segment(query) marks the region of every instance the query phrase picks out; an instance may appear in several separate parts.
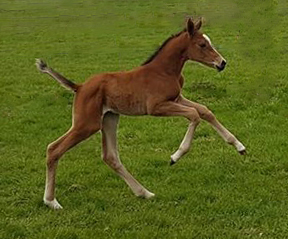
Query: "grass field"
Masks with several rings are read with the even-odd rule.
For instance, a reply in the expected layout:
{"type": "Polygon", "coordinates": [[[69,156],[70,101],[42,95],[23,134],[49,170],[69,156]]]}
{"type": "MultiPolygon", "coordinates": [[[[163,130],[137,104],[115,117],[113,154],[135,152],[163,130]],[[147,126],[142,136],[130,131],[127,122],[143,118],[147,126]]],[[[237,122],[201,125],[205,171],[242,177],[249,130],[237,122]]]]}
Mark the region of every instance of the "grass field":
{"type": "Polygon", "coordinates": [[[195,238],[200,239],[229,238],[288,238],[288,163],[287,159],[288,133],[288,72],[287,68],[288,44],[288,5],[286,0],[237,0],[233,1],[223,0],[140,1],[94,0],[80,1],[72,0],[0,1],[0,199],[0,238],[56,238],[60,239],[93,238],[195,238]],[[71,107],[73,95],[51,79],[37,72],[34,62],[34,58],[43,58],[54,68],[76,82],[82,82],[92,74],[109,71],[128,70],[141,64],[152,54],[156,47],[172,34],[182,30],[186,17],[192,15],[205,17],[203,31],[209,35],[216,47],[228,61],[227,69],[220,73],[194,63],[187,63],[184,70],[186,80],[183,93],[188,98],[208,106],[223,124],[235,134],[247,147],[248,155],[243,157],[224,142],[209,125],[203,122],[197,129],[191,152],[173,167],[169,166],[170,156],[177,148],[187,128],[187,121],[182,118],[122,117],[118,133],[120,155],[123,163],[141,183],[157,195],[151,201],[136,198],[121,179],[101,161],[100,133],[94,136],[66,154],[60,162],[57,178],[57,196],[64,209],[60,211],[52,211],[42,204],[45,179],[45,153],[47,145],[65,132],[71,126],[71,107]]]}

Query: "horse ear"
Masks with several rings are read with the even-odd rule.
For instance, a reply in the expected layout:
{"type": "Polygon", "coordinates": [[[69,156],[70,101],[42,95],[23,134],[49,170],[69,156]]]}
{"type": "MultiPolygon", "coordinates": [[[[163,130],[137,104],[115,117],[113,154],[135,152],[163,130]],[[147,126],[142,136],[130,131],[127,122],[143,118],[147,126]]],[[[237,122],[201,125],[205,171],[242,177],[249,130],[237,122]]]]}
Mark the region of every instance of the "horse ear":
{"type": "Polygon", "coordinates": [[[201,28],[202,24],[202,18],[200,17],[196,23],[195,26],[195,30],[197,31],[201,28]]]}
{"type": "Polygon", "coordinates": [[[187,30],[190,36],[193,36],[195,32],[195,27],[193,22],[191,18],[189,18],[187,22],[187,30]]]}

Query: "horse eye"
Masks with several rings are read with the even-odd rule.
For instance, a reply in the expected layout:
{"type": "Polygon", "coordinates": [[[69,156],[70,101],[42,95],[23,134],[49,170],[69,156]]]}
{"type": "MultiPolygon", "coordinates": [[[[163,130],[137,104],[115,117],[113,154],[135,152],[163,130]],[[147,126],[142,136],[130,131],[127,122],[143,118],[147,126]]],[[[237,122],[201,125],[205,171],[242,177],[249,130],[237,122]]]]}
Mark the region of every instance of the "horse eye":
{"type": "Polygon", "coordinates": [[[205,48],[207,46],[205,45],[207,44],[204,43],[200,44],[201,49],[202,48],[205,48]]]}

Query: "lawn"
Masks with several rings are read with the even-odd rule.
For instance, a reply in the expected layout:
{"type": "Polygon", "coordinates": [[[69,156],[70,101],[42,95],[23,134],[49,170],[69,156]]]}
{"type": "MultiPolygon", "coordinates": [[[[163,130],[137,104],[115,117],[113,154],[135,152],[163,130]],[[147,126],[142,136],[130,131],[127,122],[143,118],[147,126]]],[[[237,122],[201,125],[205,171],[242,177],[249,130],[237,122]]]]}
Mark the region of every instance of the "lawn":
{"type": "Polygon", "coordinates": [[[85,1],[67,0],[12,1],[1,0],[0,7],[0,228],[0,239],[18,238],[72,239],[93,238],[190,238],[204,239],[243,238],[288,238],[288,163],[287,159],[288,133],[288,72],[287,67],[288,45],[288,4],[286,0],[234,0],[196,1],[148,0],[144,1],[90,0],[85,1]],[[71,127],[71,110],[73,95],[49,77],[39,73],[34,64],[36,58],[43,58],[56,70],[78,83],[83,82],[94,73],[129,70],[145,61],[165,39],[183,29],[187,16],[203,16],[205,20],[203,30],[228,62],[227,68],[221,73],[197,64],[188,62],[184,67],[185,84],[182,93],[189,99],[207,105],[224,125],[246,145],[248,154],[242,157],[230,146],[226,144],[205,121],[197,129],[191,151],[173,167],[169,166],[170,156],[178,147],[185,133],[188,123],[184,118],[121,117],[118,133],[120,157],[123,163],[142,184],[157,195],[152,200],[137,199],[121,179],[101,161],[101,135],[97,134],[65,154],[59,164],[57,178],[57,198],[65,209],[54,212],[42,203],[45,179],[45,153],[47,145],[71,127]]]}

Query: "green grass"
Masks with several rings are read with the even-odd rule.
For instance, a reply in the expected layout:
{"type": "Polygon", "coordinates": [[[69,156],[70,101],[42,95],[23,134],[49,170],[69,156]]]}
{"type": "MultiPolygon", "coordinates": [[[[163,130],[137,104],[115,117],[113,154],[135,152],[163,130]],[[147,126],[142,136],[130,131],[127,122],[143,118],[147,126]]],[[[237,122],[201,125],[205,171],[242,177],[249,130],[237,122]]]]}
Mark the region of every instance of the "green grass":
{"type": "Polygon", "coordinates": [[[214,238],[288,238],[288,164],[287,160],[288,120],[288,86],[287,79],[288,29],[287,0],[227,1],[220,0],[144,1],[91,1],[58,1],[15,1],[1,0],[0,7],[0,195],[0,238],[62,238],[214,238]],[[240,157],[233,148],[226,145],[218,135],[204,122],[197,129],[191,152],[173,167],[169,167],[169,157],[177,148],[187,128],[187,122],[180,118],[121,117],[119,132],[119,150],[123,163],[142,184],[157,195],[153,200],[142,200],[134,197],[124,182],[113,173],[101,160],[100,134],[94,136],[66,154],[60,162],[57,178],[57,196],[65,210],[53,212],[42,204],[45,176],[45,151],[47,145],[65,132],[71,126],[71,107],[73,95],[47,77],[38,73],[34,64],[34,58],[43,58],[55,69],[77,82],[82,82],[93,73],[130,69],[139,65],[169,36],[183,28],[185,16],[205,16],[204,31],[227,60],[227,69],[220,73],[193,63],[187,63],[184,70],[186,80],[183,92],[187,98],[207,105],[224,125],[234,133],[247,147],[248,156],[240,157]]]}

